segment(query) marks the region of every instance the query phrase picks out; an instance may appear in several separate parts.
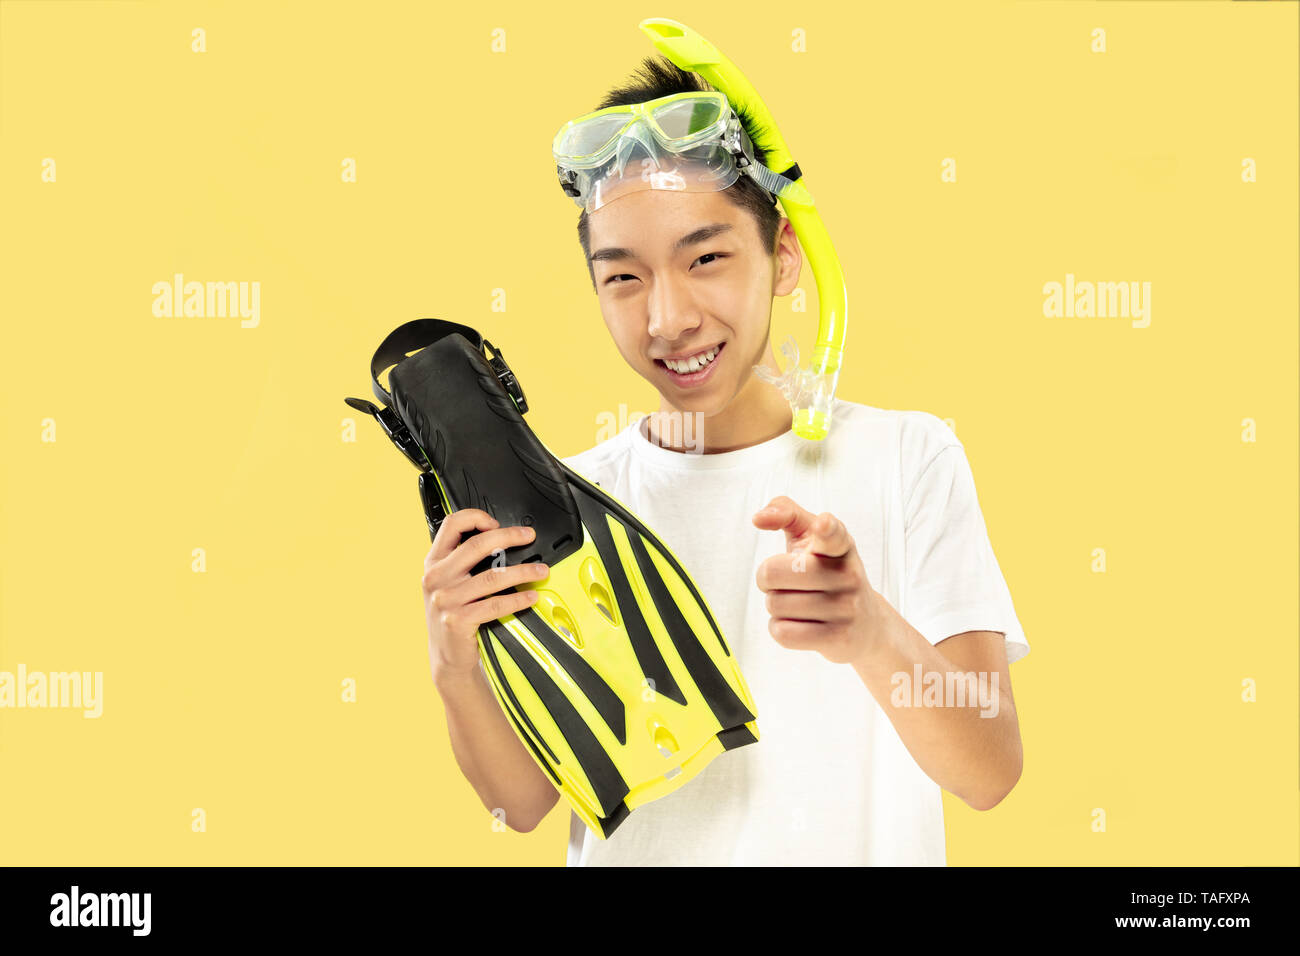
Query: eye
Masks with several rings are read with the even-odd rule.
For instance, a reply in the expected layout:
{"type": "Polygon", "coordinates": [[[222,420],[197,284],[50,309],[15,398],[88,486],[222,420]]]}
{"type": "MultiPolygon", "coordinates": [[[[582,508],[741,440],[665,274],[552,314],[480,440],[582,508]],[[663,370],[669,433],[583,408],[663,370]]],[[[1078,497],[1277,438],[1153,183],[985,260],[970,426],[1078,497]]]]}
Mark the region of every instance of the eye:
{"type": "Polygon", "coordinates": [[[620,274],[611,276],[606,279],[603,284],[607,285],[612,284],[625,284],[618,281],[624,279],[635,279],[636,277],[630,274],[620,274]]]}
{"type": "Polygon", "coordinates": [[[726,254],[718,253],[706,253],[697,258],[696,262],[702,265],[706,265],[715,260],[719,260],[726,257],[726,254]]]}

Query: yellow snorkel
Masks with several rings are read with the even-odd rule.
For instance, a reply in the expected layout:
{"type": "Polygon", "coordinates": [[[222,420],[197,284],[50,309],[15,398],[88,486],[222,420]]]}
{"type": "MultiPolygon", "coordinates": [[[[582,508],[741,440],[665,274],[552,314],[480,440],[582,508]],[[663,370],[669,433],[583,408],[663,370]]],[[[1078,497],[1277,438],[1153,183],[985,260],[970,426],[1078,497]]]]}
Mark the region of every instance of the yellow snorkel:
{"type": "Polygon", "coordinates": [[[766,166],[784,175],[788,181],[778,193],[780,203],[809,259],[817,287],[819,307],[819,326],[811,363],[807,368],[798,368],[798,350],[791,339],[781,350],[792,362],[782,375],[756,365],[755,374],[780,388],[792,405],[794,433],[809,439],[824,439],[829,431],[835,389],[842,360],[847,320],[847,297],[845,283],[839,260],[810,193],[802,183],[801,173],[764,102],[740,70],[703,36],[676,20],[651,17],[638,24],[657,50],[681,69],[697,73],[728,98],[733,107],[751,115],[760,129],[757,144],[767,152],[766,166]]]}

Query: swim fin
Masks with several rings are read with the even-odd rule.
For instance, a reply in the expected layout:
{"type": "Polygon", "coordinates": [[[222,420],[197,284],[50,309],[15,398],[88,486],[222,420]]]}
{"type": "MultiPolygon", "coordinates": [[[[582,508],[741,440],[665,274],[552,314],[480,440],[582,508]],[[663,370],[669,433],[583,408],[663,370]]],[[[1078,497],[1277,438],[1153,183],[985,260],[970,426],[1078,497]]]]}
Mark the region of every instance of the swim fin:
{"type": "Polygon", "coordinates": [[[398,327],[382,342],[371,361],[372,388],[384,407],[350,397],[346,404],[375,417],[389,437],[420,470],[420,490],[431,537],[447,514],[465,507],[481,508],[505,526],[531,525],[537,532],[531,545],[505,550],[474,569],[541,561],[550,566],[549,578],[526,586],[538,590],[540,599],[530,608],[479,628],[480,662],[500,704],[523,743],[582,820],[602,839],[609,837],[631,811],[682,786],[722,752],[757,741],[756,710],[737,663],[702,595],[672,553],[629,509],[554,458],[524,421],[527,400],[500,352],[468,326],[425,318],[398,327]],[[380,372],[390,367],[391,394],[379,383],[380,372]]]}

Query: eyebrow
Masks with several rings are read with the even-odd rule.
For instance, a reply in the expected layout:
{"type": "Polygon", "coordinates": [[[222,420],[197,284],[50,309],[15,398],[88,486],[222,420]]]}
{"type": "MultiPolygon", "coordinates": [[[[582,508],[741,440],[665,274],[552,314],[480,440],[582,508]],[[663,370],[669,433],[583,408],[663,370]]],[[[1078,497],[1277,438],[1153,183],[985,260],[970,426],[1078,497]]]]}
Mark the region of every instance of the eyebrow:
{"type": "MultiPolygon", "coordinates": [[[[713,223],[697,229],[681,237],[674,243],[673,248],[675,252],[694,244],[705,241],[732,229],[731,224],[723,223],[713,223]]],[[[625,247],[606,247],[593,252],[589,258],[590,262],[619,260],[637,258],[632,250],[625,247]]]]}

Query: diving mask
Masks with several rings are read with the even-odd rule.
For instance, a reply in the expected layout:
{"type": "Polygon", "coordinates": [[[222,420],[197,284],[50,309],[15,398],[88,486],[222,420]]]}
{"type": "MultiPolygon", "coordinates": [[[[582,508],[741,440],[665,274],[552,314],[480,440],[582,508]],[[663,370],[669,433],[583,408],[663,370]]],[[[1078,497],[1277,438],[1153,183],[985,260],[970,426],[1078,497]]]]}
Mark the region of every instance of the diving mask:
{"type": "Polygon", "coordinates": [[[774,205],[779,194],[799,185],[755,160],[753,145],[724,93],[711,91],[677,93],[642,103],[612,106],[567,122],[554,138],[553,153],[562,190],[590,213],[628,191],[648,189],[693,192],[719,191],[735,183],[741,174],[748,175],[771,195],[774,205]]]}

